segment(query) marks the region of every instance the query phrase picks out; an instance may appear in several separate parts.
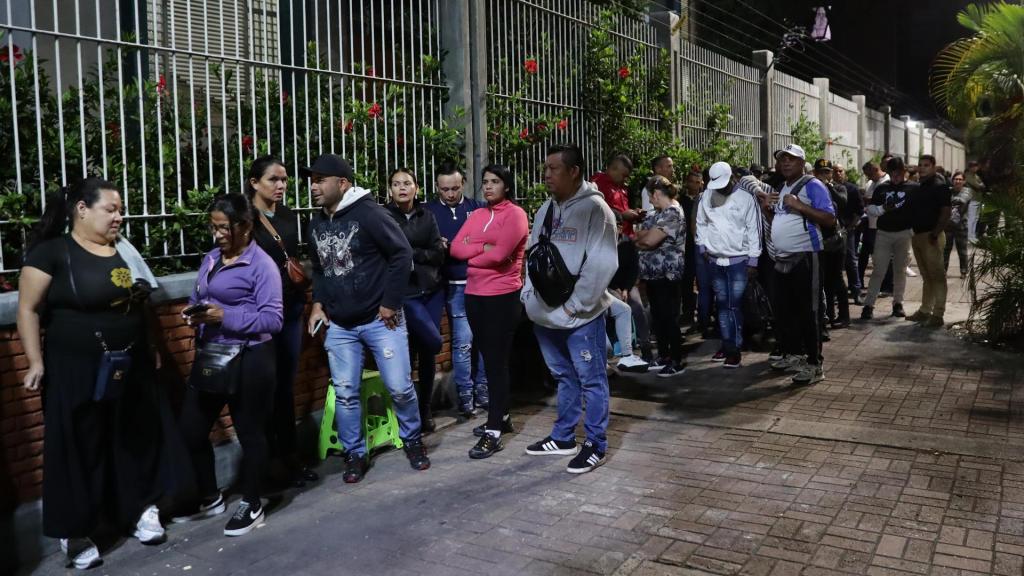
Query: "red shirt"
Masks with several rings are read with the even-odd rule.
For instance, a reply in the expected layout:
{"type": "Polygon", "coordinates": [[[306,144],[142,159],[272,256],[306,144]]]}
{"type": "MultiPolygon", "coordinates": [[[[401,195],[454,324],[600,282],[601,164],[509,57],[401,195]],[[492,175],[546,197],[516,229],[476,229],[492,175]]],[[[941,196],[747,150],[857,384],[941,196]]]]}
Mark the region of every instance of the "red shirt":
{"type": "MultiPolygon", "coordinates": [[[[617,215],[630,209],[628,190],[623,186],[614,183],[606,173],[602,172],[598,172],[592,177],[591,181],[597,185],[598,189],[603,195],[606,202],[613,210],[617,215]]],[[[633,237],[634,233],[632,223],[621,219],[622,234],[628,237],[633,237]]]]}

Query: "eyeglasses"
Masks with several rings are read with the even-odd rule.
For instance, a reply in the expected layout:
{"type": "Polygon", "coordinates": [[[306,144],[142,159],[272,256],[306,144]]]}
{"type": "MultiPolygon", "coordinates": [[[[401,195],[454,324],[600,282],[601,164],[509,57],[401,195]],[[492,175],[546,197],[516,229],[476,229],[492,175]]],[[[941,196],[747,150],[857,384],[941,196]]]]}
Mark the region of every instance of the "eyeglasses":
{"type": "Polygon", "coordinates": [[[220,233],[225,235],[230,234],[232,230],[230,224],[223,224],[219,225],[209,224],[207,227],[208,231],[212,234],[220,233]]]}

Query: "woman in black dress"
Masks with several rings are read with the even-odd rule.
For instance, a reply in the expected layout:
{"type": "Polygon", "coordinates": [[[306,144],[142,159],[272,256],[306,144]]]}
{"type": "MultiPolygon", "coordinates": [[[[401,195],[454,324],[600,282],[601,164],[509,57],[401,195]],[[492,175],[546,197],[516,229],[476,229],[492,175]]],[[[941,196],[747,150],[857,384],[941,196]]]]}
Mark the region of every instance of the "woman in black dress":
{"type": "Polygon", "coordinates": [[[155,384],[154,370],[160,362],[147,329],[145,302],[157,283],[136,250],[119,235],[123,205],[116,185],[93,177],[63,192],[61,198],[50,202],[27,254],[19,286],[18,328],[30,366],[23,383],[28,391],[42,390],[44,405],[43,533],[59,539],[69,565],[84,569],[101,563],[99,551],[91,539],[102,514],[146,544],[163,542],[165,536],[155,504],[164,490],[159,479],[167,401],[155,384]],[[97,378],[104,350],[127,350],[132,360],[120,387],[112,386],[97,399],[97,378]]]}
{"type": "Polygon", "coordinates": [[[271,457],[281,461],[287,470],[291,481],[298,487],[318,479],[318,475],[300,462],[296,447],[294,383],[302,348],[303,316],[306,300],[306,286],[295,285],[290,279],[285,268],[287,258],[298,258],[300,233],[296,214],[283,203],[287,187],[288,175],[283,163],[270,155],[254,159],[247,176],[247,193],[255,211],[253,239],[274,261],[281,271],[284,312],[284,322],[282,330],[274,336],[277,360],[277,379],[268,436],[271,457]]]}

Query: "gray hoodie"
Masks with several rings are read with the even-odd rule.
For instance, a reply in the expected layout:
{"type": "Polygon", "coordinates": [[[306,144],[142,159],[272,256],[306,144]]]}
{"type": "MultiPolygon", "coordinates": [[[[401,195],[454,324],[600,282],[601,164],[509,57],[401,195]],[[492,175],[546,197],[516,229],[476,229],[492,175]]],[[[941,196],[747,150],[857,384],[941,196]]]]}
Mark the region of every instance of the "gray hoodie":
{"type": "Polygon", "coordinates": [[[550,199],[542,205],[535,216],[527,247],[531,247],[538,242],[547,211],[554,209],[551,240],[558,249],[569,271],[579,275],[573,293],[564,306],[551,308],[535,293],[528,275],[521,296],[527,314],[534,323],[551,329],[573,329],[586,324],[604,312],[611,304],[612,297],[606,290],[618,266],[615,216],[596,187],[591,182],[584,182],[575,194],[560,205],[550,199]]]}

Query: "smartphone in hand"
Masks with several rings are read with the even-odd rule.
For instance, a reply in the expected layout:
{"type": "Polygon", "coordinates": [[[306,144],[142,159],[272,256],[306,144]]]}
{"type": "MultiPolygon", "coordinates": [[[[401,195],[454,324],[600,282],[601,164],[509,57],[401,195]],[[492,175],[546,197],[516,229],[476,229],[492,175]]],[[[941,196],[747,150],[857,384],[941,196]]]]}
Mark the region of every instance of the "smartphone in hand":
{"type": "Polygon", "coordinates": [[[187,316],[193,316],[200,313],[207,311],[211,306],[207,303],[197,303],[182,310],[182,315],[187,316]]]}
{"type": "Polygon", "coordinates": [[[314,326],[312,332],[311,331],[311,336],[316,336],[322,327],[324,326],[325,322],[323,319],[321,319],[317,321],[317,322],[314,326]]]}

